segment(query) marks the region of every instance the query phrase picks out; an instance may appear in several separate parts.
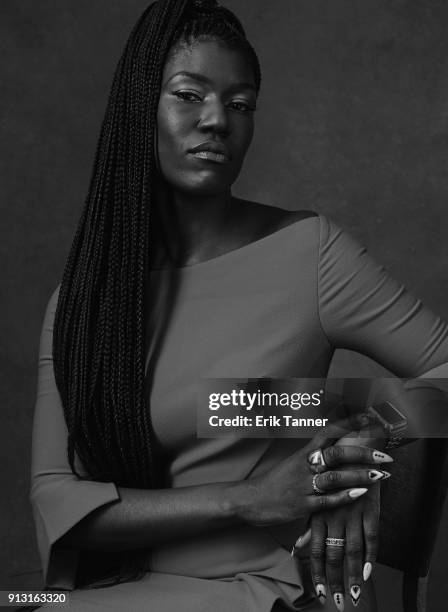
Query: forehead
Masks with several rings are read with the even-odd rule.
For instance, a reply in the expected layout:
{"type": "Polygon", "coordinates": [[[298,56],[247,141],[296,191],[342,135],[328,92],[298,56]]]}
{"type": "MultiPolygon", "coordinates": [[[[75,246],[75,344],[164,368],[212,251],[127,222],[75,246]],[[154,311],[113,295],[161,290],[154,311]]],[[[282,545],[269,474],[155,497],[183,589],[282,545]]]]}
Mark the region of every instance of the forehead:
{"type": "Polygon", "coordinates": [[[177,44],[171,49],[164,67],[163,76],[163,83],[181,73],[189,73],[201,75],[215,85],[230,86],[236,83],[244,83],[249,84],[255,88],[255,81],[252,67],[242,51],[235,49],[231,49],[223,43],[216,40],[196,41],[191,44],[183,43],[177,44]]]}

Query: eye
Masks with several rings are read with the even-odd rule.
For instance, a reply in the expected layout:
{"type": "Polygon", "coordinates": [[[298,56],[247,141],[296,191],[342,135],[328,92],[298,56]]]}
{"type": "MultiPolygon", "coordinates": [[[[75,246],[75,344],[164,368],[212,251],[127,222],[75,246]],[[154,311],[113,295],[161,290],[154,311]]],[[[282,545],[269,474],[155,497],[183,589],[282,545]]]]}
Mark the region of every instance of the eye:
{"type": "Polygon", "coordinates": [[[244,101],[233,101],[229,103],[229,107],[233,110],[243,113],[251,113],[255,111],[256,107],[244,101]]]}
{"type": "Polygon", "coordinates": [[[179,91],[176,91],[172,92],[174,96],[186,102],[200,102],[201,98],[197,93],[189,91],[183,90],[179,91]]]}

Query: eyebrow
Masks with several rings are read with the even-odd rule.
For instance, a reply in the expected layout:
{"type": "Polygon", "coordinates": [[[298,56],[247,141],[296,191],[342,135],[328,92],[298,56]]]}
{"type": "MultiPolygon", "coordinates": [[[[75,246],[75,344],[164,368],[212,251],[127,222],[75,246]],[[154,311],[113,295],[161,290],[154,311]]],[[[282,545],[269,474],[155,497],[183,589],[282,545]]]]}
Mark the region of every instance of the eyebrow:
{"type": "MultiPolygon", "coordinates": [[[[209,78],[202,74],[188,71],[179,71],[173,75],[167,80],[165,84],[169,83],[173,79],[179,76],[183,76],[204,84],[211,84],[212,81],[209,78]]],[[[256,92],[256,88],[254,84],[249,82],[241,82],[233,84],[228,88],[231,90],[246,89],[250,89],[256,92]]]]}

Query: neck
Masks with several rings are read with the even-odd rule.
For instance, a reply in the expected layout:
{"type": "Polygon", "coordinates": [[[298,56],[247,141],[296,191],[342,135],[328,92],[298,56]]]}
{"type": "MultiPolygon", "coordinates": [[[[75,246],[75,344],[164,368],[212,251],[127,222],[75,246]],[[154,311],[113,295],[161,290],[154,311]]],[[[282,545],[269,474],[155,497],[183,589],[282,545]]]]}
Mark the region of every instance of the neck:
{"type": "Polygon", "coordinates": [[[164,193],[158,192],[156,211],[151,225],[154,229],[154,237],[152,241],[161,260],[167,260],[176,265],[187,265],[192,264],[212,256],[222,237],[222,231],[227,225],[231,218],[234,206],[234,201],[230,191],[221,194],[200,197],[178,192],[164,193]]]}

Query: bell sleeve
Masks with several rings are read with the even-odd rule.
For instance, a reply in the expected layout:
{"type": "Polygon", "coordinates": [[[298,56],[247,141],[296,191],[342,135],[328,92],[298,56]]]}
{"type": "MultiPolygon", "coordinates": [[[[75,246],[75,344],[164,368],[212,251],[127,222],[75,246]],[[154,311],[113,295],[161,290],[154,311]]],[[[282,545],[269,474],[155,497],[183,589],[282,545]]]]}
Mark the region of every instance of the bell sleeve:
{"type": "MultiPolygon", "coordinates": [[[[436,437],[447,433],[448,408],[446,390],[448,375],[448,325],[438,316],[423,305],[421,301],[409,293],[404,286],[391,277],[384,268],[371,258],[364,247],[327,218],[322,217],[320,234],[318,280],[319,315],[322,328],[332,347],[352,350],[369,357],[399,378],[375,378],[363,380],[362,386],[355,385],[357,399],[366,407],[389,399],[408,416],[408,432],[419,437],[436,437]]],[[[344,389],[353,391],[353,387],[347,382],[344,389]]]]}
{"type": "Polygon", "coordinates": [[[382,266],[377,263],[357,241],[327,218],[321,216],[318,275],[318,297],[320,322],[325,335],[334,347],[352,350],[368,356],[397,376],[404,377],[448,378],[448,324],[423,305],[421,301],[409,293],[404,286],[392,278],[382,266]]]}
{"type": "MultiPolygon", "coordinates": [[[[38,366],[37,397],[33,425],[31,479],[30,501],[32,506],[36,530],[38,546],[42,564],[45,585],[52,588],[73,589],[80,551],[73,549],[65,549],[57,546],[57,541],[84,517],[100,506],[120,499],[116,484],[84,480],[74,475],[68,463],[67,450],[67,430],[60,396],[56,385],[53,366],[52,347],[53,325],[59,291],[59,286],[50,298],[45,314],[41,333],[38,366]]],[[[80,476],[87,476],[78,460],[80,476]]]]}

